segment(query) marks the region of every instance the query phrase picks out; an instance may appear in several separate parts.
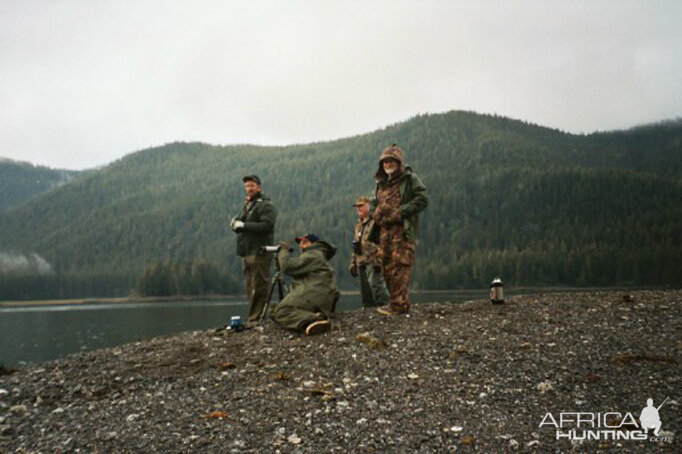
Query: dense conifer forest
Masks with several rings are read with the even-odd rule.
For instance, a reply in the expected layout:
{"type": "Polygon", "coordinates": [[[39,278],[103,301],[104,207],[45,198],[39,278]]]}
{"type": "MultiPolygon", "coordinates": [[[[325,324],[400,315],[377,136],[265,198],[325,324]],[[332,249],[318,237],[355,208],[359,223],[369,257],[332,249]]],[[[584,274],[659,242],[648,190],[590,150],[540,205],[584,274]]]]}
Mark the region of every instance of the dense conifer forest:
{"type": "Polygon", "coordinates": [[[276,237],[285,240],[306,232],[316,233],[340,248],[333,261],[341,287],[354,288],[356,284],[347,272],[355,214],[351,204],[358,195],[371,193],[379,154],[384,147],[395,142],[404,149],[408,163],[428,187],[430,202],[421,219],[417,263],[412,280],[414,289],[440,289],[484,286],[497,274],[510,286],[543,285],[601,286],[614,285],[680,285],[682,277],[682,121],[677,120],[620,131],[575,135],[503,117],[455,111],[443,114],[421,115],[374,132],[334,141],[282,147],[216,146],[200,143],[174,143],[133,153],[99,170],[86,173],[0,213],[0,253],[17,256],[37,254],[51,264],[50,273],[18,273],[10,267],[0,268],[1,298],[31,298],[125,294],[136,288],[140,294],[242,292],[241,263],[235,256],[235,235],[225,228],[229,218],[237,213],[243,200],[242,175],[254,173],[261,177],[264,191],[279,209],[276,237]]]}
{"type": "Polygon", "coordinates": [[[46,192],[55,187],[66,183],[81,172],[75,171],[53,169],[42,166],[35,166],[29,163],[21,162],[0,158],[0,212],[4,211],[21,204],[42,193],[46,192]]]}

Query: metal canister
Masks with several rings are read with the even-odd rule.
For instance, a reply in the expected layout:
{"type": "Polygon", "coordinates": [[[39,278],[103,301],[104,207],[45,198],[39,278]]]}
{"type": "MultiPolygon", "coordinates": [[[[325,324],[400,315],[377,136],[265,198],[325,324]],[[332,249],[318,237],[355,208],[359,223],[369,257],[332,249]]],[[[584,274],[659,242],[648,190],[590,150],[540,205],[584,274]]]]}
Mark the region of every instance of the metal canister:
{"type": "Polygon", "coordinates": [[[492,304],[504,304],[503,284],[502,281],[499,277],[495,277],[492,281],[490,285],[490,300],[492,304]]]}

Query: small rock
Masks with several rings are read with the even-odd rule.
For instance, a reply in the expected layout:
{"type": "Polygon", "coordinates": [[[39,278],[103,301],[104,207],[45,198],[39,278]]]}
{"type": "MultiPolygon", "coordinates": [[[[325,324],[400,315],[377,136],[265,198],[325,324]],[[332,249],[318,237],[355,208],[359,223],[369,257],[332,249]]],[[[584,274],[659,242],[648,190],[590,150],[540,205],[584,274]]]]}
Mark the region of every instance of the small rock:
{"type": "Polygon", "coordinates": [[[526,447],[530,447],[539,445],[539,440],[533,440],[527,443],[526,442],[526,447]]]}
{"type": "Polygon", "coordinates": [[[450,426],[450,431],[453,432],[460,432],[464,429],[463,428],[462,426],[452,426],[451,428],[450,426]]]}
{"type": "Polygon", "coordinates": [[[302,441],[303,440],[294,433],[287,438],[288,441],[293,444],[296,445],[300,444],[302,441]]]}
{"type": "Polygon", "coordinates": [[[414,373],[411,373],[406,376],[410,379],[415,379],[419,378],[419,375],[418,375],[414,373]]]}
{"type": "Polygon", "coordinates": [[[539,391],[543,394],[553,389],[553,387],[551,383],[547,381],[548,382],[540,382],[537,386],[538,391],[539,391]]]}
{"type": "Polygon", "coordinates": [[[367,419],[365,418],[361,418],[356,421],[356,425],[363,425],[367,423],[367,419]]]}
{"type": "Polygon", "coordinates": [[[303,382],[302,385],[307,388],[311,388],[315,386],[317,384],[313,381],[308,380],[303,382]]]}
{"type": "Polygon", "coordinates": [[[9,411],[12,413],[22,416],[24,416],[28,413],[28,409],[26,405],[16,405],[11,407],[10,407],[9,411]]]}
{"type": "Polygon", "coordinates": [[[128,422],[132,422],[137,419],[140,415],[135,413],[134,413],[132,414],[131,414],[126,417],[126,421],[128,422]]]}
{"type": "Polygon", "coordinates": [[[461,443],[465,445],[473,445],[475,442],[475,438],[471,436],[466,436],[461,438],[461,443]]]}
{"type": "Polygon", "coordinates": [[[64,413],[65,410],[63,408],[59,407],[52,411],[54,412],[51,413],[58,414],[64,413]]]}
{"type": "Polygon", "coordinates": [[[518,441],[514,439],[510,439],[509,442],[510,448],[515,449],[517,449],[519,445],[519,443],[518,441]]]}
{"type": "Polygon", "coordinates": [[[2,397],[9,394],[9,391],[6,389],[1,389],[0,387],[0,397],[2,397]]]}

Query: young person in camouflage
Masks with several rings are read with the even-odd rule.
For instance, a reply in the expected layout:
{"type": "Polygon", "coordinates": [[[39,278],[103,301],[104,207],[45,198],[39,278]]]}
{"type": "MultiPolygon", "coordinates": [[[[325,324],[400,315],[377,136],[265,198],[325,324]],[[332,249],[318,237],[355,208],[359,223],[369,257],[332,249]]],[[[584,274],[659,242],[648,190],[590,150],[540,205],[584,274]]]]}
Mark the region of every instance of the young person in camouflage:
{"type": "Polygon", "coordinates": [[[425,209],[428,203],[426,188],[417,175],[406,165],[403,152],[397,145],[393,144],[382,151],[379,161],[379,167],[375,175],[377,183],[375,191],[375,205],[372,217],[379,229],[379,255],[382,260],[384,277],[390,296],[390,304],[378,308],[377,312],[385,315],[406,314],[409,310],[410,304],[408,290],[411,268],[415,262],[416,242],[418,223],[418,213],[425,209]]]}
{"type": "Polygon", "coordinates": [[[270,199],[261,193],[261,182],[257,175],[247,175],[243,179],[246,196],[244,205],[239,215],[231,220],[230,227],[237,235],[237,255],[243,258],[243,268],[245,280],[246,294],[250,304],[248,322],[252,324],[259,321],[264,310],[269,290],[269,277],[271,261],[270,256],[263,253],[260,247],[273,244],[277,211],[270,199]]]}
{"type": "Polygon", "coordinates": [[[374,222],[370,215],[370,198],[361,195],[354,204],[358,217],[358,221],[354,229],[353,244],[354,248],[349,269],[350,274],[354,277],[360,277],[361,294],[363,307],[373,307],[385,305],[389,302],[389,297],[384,280],[379,255],[379,245],[370,239],[370,234],[374,226],[374,222]]]}
{"type": "Polygon", "coordinates": [[[340,295],[336,282],[334,271],[329,262],[336,252],[336,248],[313,234],[307,234],[296,239],[301,249],[301,255],[297,257],[291,257],[289,249],[289,244],[285,242],[280,243],[281,248],[277,255],[282,272],[294,278],[290,293],[273,309],[273,318],[276,323],[285,328],[313,335],[328,332],[331,326],[327,318],[332,311],[340,295]]]}

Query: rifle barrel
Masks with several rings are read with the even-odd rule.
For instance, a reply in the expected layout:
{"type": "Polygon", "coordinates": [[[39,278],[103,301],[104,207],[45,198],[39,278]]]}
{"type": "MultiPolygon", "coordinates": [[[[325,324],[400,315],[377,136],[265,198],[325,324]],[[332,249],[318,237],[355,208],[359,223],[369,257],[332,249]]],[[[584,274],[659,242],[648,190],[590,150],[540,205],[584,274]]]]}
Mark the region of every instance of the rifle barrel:
{"type": "Polygon", "coordinates": [[[669,395],[657,408],[657,410],[661,410],[659,409],[666,403],[669,398],[669,395]]]}

